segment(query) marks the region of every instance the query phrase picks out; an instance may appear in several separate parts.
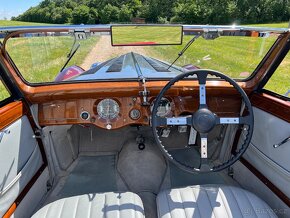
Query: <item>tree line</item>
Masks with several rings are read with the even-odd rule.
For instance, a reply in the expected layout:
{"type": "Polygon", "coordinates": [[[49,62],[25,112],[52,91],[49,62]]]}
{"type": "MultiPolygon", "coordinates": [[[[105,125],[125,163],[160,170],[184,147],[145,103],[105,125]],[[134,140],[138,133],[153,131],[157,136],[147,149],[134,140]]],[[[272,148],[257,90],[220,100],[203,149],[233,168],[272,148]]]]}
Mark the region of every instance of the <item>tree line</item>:
{"type": "Polygon", "coordinates": [[[47,23],[62,24],[66,23],[79,24],[90,24],[130,22],[133,17],[145,18],[147,23],[175,23],[198,24],[226,24],[235,23],[239,24],[248,23],[262,23],[288,21],[290,17],[290,0],[174,0],[84,0],[43,0],[39,5],[32,7],[17,17],[12,17],[12,20],[47,23]]]}

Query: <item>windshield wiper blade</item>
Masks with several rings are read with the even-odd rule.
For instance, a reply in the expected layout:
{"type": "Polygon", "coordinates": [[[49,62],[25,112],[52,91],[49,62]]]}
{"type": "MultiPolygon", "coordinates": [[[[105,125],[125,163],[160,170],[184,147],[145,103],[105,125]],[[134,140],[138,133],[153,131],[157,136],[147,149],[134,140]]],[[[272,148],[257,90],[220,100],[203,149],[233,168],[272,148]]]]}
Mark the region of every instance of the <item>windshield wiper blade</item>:
{"type": "Polygon", "coordinates": [[[181,51],[181,52],[178,53],[178,57],[173,61],[167,69],[168,71],[172,66],[185,52],[191,45],[195,40],[201,36],[200,34],[197,35],[195,35],[185,46],[181,51]]]}
{"type": "Polygon", "coordinates": [[[69,54],[67,56],[67,60],[64,65],[61,69],[60,72],[62,72],[72,58],[75,54],[79,48],[80,47],[80,43],[78,43],[78,44],[75,48],[75,43],[74,43],[71,49],[69,54]]]}

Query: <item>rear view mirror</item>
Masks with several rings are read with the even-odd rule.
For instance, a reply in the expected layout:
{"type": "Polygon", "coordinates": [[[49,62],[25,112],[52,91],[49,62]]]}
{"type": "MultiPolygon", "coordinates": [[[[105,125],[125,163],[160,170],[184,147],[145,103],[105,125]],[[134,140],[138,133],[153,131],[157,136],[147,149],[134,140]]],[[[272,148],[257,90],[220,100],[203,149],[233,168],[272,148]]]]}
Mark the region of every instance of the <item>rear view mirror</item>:
{"type": "Polygon", "coordinates": [[[183,28],[182,26],[170,25],[171,26],[162,25],[164,26],[158,25],[112,25],[111,28],[111,42],[112,46],[141,46],[164,45],[182,45],[183,28]]]}

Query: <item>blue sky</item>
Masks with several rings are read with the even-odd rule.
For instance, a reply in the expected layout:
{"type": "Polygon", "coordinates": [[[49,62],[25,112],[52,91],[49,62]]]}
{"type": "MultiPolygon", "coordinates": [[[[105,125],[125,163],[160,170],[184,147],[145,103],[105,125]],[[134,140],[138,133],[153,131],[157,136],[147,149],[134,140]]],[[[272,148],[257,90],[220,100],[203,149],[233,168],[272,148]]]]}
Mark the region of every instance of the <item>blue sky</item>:
{"type": "Polygon", "coordinates": [[[9,20],[12,16],[16,16],[22,13],[32,6],[36,6],[42,0],[0,0],[0,19],[4,19],[5,17],[9,20]]]}

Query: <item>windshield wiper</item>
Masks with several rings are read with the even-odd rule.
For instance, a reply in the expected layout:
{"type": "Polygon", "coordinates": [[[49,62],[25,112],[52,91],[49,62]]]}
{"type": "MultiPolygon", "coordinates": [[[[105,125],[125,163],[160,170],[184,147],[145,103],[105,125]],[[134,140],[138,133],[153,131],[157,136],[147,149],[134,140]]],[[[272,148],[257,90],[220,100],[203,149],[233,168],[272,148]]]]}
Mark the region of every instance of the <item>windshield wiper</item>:
{"type": "Polygon", "coordinates": [[[69,53],[67,56],[67,60],[64,65],[61,69],[60,72],[62,72],[72,58],[80,47],[80,43],[79,42],[76,46],[76,38],[69,53]]]}
{"type": "Polygon", "coordinates": [[[178,57],[173,61],[167,69],[168,71],[172,66],[185,52],[197,38],[201,36],[200,34],[196,35],[185,45],[185,47],[181,50],[182,51],[178,53],[178,57]]]}

